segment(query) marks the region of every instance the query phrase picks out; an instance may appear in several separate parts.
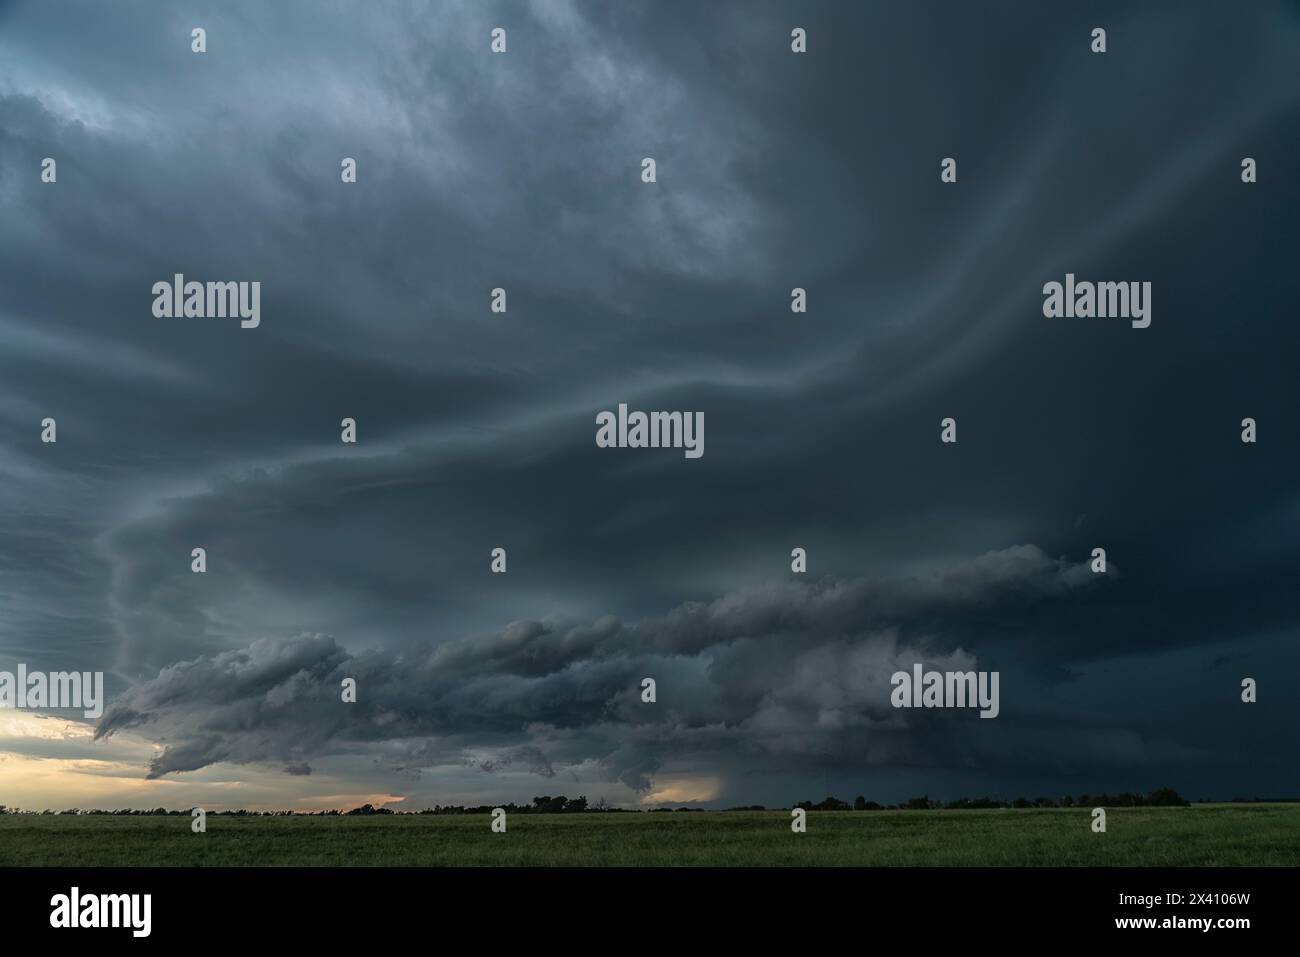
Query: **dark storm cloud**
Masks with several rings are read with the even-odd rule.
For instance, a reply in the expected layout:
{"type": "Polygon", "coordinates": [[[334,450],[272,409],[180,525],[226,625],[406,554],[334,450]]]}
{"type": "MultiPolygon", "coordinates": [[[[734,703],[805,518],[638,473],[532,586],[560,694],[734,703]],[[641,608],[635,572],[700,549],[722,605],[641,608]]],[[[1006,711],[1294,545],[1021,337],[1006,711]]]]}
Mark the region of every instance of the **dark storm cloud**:
{"type": "Polygon", "coordinates": [[[738,753],[759,768],[777,760],[786,769],[810,759],[834,758],[862,765],[931,758],[943,735],[962,737],[961,728],[911,720],[889,707],[890,675],[917,662],[968,671],[976,661],[946,636],[943,622],[980,614],[1013,621],[1028,602],[1059,603],[1070,594],[1100,588],[1102,580],[1084,565],[1050,558],[1031,545],[988,554],[959,567],[912,579],[770,583],[714,600],[684,604],[662,617],[627,626],[609,616],[584,625],[521,620],[492,635],[444,643],[431,651],[348,655],[334,640],[320,635],[273,641],[169,666],[113,703],[98,725],[97,737],[136,728],[167,744],[151,765],[151,776],[197,769],[214,762],[280,761],[297,774],[314,758],[352,751],[374,741],[402,742],[402,760],[439,765],[461,759],[487,772],[521,762],[542,776],[554,776],[554,764],[575,765],[595,757],[610,777],[643,790],[650,785],[645,775],[669,760],[708,759],[728,766],[738,753]],[[638,697],[643,677],[656,678],[658,701],[648,705],[638,697]],[[342,682],[356,679],[357,702],[342,702],[342,682]],[[486,746],[492,757],[472,757],[486,746]]]}
{"type": "MultiPolygon", "coordinates": [[[[1300,785],[1268,757],[1300,735],[1293,715],[1208,709],[1217,723],[1151,724],[1198,693],[1231,695],[1238,674],[1277,670],[1295,626],[1297,420],[1293,160],[1300,148],[1300,20],[1291,4],[1092,5],[564,3],[524,4],[0,4],[0,661],[110,670],[124,699],[112,726],[155,727],[173,737],[163,771],[221,761],[274,761],[300,772],[343,742],[402,766],[570,767],[597,756],[639,787],[674,755],[700,754],[742,776],[754,725],[825,771],[865,748],[877,760],[989,771],[996,786],[1061,779],[1073,754],[1100,775],[1165,758],[1212,789],[1231,769],[1234,736],[1276,789],[1300,785]],[[797,675],[734,652],[720,633],[805,634],[807,602],[845,645],[818,636],[816,674],[882,642],[882,629],[996,662],[1016,689],[1001,718],[946,737],[915,720],[886,740],[817,725],[811,690],[786,712],[758,708],[754,696],[792,694],[797,675]],[[625,400],[635,408],[705,411],[704,458],[595,449],[594,415],[625,400]],[[1042,318],[1040,287],[1064,275],[1154,282],[1152,328],[1042,318]],[[150,286],[173,275],[263,282],[261,327],[152,317],[150,286]],[[677,679],[673,707],[703,724],[630,725],[601,711],[647,660],[677,679]],[[338,713],[332,686],[343,666],[365,667],[394,722],[385,732],[338,713]],[[1119,570],[1102,588],[1021,567],[1101,545],[1119,570]],[[910,586],[752,589],[785,573],[793,546],[809,549],[811,577],[910,586]],[[400,679],[398,662],[491,654],[400,679]],[[283,691],[294,708],[258,698],[298,673],[313,679],[283,691]],[[488,30],[508,27],[510,53],[487,53],[488,30]],[[723,626],[692,609],[735,599],[723,626]],[[1245,415],[1260,419],[1258,446],[1236,440],[1245,415]],[[959,444],[939,445],[939,419],[958,418],[959,444]],[[359,445],[338,444],[341,417],[358,419],[359,445]],[[808,28],[810,53],[789,54],[791,26],[808,28]],[[508,548],[509,574],[489,575],[488,552],[508,548]],[[1243,155],[1260,160],[1260,183],[1239,183],[1243,155]],[[1087,52],[1094,25],[1110,31],[1104,58],[1087,52]],[[39,421],[58,418],[59,444],[39,444],[39,421]],[[42,157],[59,159],[58,185],[38,182],[42,157]],[[959,160],[958,185],[938,183],[943,156],[959,160]],[[789,313],[791,287],[809,290],[809,314],[789,313]],[[1134,691],[1128,674],[1184,674],[1134,691]],[[207,27],[209,53],[189,53],[189,30],[207,27]],[[487,312],[494,286],[508,289],[508,315],[487,312]],[[641,157],[657,158],[659,183],[639,183],[641,157]],[[358,183],[339,183],[341,157],[358,159],[358,183]],[[188,571],[194,546],[208,548],[208,575],[188,571]],[[519,733],[529,720],[548,729],[542,745],[519,733]]],[[[859,705],[883,677],[873,670],[855,690],[859,705]]]]}

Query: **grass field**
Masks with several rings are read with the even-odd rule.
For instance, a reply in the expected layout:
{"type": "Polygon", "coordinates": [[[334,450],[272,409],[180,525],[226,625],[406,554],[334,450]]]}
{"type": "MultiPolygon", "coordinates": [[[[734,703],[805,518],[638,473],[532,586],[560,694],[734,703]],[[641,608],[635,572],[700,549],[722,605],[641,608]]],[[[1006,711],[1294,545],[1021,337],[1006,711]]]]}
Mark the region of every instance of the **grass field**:
{"type": "Polygon", "coordinates": [[[809,812],[806,834],[792,834],[788,811],[750,812],[513,815],[504,834],[491,832],[487,816],[208,817],[206,834],[192,834],[188,816],[0,816],[0,866],[128,866],[623,865],[1021,865],[1147,866],[1300,865],[1300,805],[1210,805],[1191,808],[1109,809],[1105,835],[1091,832],[1089,809],[832,812],[809,812]]]}

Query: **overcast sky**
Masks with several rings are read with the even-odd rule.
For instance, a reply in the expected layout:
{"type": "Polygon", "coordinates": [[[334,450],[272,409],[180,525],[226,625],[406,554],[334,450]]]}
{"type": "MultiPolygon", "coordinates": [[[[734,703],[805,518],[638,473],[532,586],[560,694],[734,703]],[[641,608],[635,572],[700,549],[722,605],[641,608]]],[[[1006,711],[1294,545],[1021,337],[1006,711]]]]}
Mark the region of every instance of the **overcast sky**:
{"type": "Polygon", "coordinates": [[[786,804],[806,798],[1004,796],[1176,788],[1190,798],[1300,794],[1295,676],[1300,665],[1300,403],[1296,213],[1300,203],[1300,4],[1261,3],[669,2],[0,2],[0,669],[105,671],[111,704],[101,720],[0,711],[0,803],[23,806],[322,807],[390,800],[395,809],[582,793],[616,803],[786,804]],[[891,709],[889,676],[913,664],[1000,672],[1000,715],[891,709]],[[705,413],[705,453],[597,448],[595,414],[619,405],[705,413]],[[261,283],[261,323],[154,317],[152,288],[173,277],[261,283]],[[1079,279],[1152,282],[1151,323],[1043,317],[1043,283],[1079,279]],[[1107,575],[1087,569],[1092,548],[1107,549],[1107,575]],[[790,572],[793,547],[808,549],[808,574],[790,572]],[[958,420],[958,443],[939,442],[943,417],[958,420]],[[1259,680],[1258,703],[1239,700],[1243,677],[1259,680]],[[940,183],[942,158],[958,160],[958,183],[940,183]],[[358,679],[358,703],[340,702],[342,678],[358,679]],[[207,548],[208,573],[190,573],[193,547],[207,548]],[[358,443],[340,442],[341,418],[356,418],[358,443]],[[57,419],[58,443],[40,442],[42,418],[57,419]],[[807,54],[790,52],[792,28],[807,29],[807,54]],[[808,313],[790,312],[793,287],[807,289],[808,313]],[[1258,420],[1258,443],[1239,441],[1245,416],[1258,420]],[[207,29],[207,53],[191,53],[191,28],[207,29]],[[357,159],[357,183],[341,183],[341,158],[357,159]],[[492,288],[507,289],[508,312],[489,311],[492,288]],[[508,549],[508,573],[488,569],[496,546],[508,549]],[[57,159],[57,183],[41,183],[42,158],[57,159]],[[1245,156],[1257,159],[1258,183],[1240,181],[1245,156]],[[657,679],[657,703],[639,700],[645,676],[657,679]],[[1106,54],[1089,50],[1096,26],[1108,30],[1106,54]],[[657,160],[657,183],[641,182],[642,158],[657,160]],[[496,26],[507,29],[507,53],[489,50],[496,26]]]}

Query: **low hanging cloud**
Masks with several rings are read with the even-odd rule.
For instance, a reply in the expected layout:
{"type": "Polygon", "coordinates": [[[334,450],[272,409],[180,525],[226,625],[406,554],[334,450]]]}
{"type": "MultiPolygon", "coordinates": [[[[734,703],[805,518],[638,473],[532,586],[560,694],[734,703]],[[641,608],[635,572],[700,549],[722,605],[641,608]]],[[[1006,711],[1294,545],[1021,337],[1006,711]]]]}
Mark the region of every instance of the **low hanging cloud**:
{"type": "Polygon", "coordinates": [[[148,767],[152,779],[221,762],[281,764],[290,775],[310,774],[310,761],[330,756],[379,753],[388,769],[415,773],[437,767],[469,765],[490,773],[507,767],[549,777],[566,768],[595,767],[607,779],[644,792],[666,761],[696,760],[726,766],[742,754],[750,767],[804,765],[832,759],[858,764],[931,763],[949,746],[935,730],[933,715],[894,711],[889,704],[890,674],[919,662],[944,671],[976,669],[976,657],[954,640],[949,624],[973,619],[1006,622],[1043,602],[1059,603],[1102,587],[1086,564],[1052,558],[1028,544],[990,553],[930,574],[906,578],[774,582],[729,593],[711,602],[691,602],[634,625],[607,616],[591,622],[516,621],[498,632],[415,651],[380,649],[352,654],[333,637],[320,635],[254,642],[246,647],[173,664],[112,702],[96,727],[97,740],[130,729],[165,745],[148,767]],[[641,702],[641,680],[657,680],[657,703],[641,702]],[[344,704],[340,688],[345,678],[356,679],[357,701],[344,704]]]}

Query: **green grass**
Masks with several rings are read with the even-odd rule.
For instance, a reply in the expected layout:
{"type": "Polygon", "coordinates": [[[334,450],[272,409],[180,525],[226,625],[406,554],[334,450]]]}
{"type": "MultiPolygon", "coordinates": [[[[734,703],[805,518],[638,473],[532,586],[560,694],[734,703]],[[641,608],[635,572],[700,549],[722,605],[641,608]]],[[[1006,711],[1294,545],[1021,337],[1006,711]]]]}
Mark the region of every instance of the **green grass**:
{"type": "Polygon", "coordinates": [[[1089,809],[832,812],[809,812],[807,834],[792,834],[788,811],[754,812],[513,815],[504,834],[491,832],[488,816],[208,817],[206,834],[192,834],[188,816],[0,816],[0,866],[212,866],[537,865],[869,865],[1150,866],[1300,865],[1300,805],[1209,805],[1186,808],[1108,809],[1106,834],[1092,833],[1089,809]]]}

